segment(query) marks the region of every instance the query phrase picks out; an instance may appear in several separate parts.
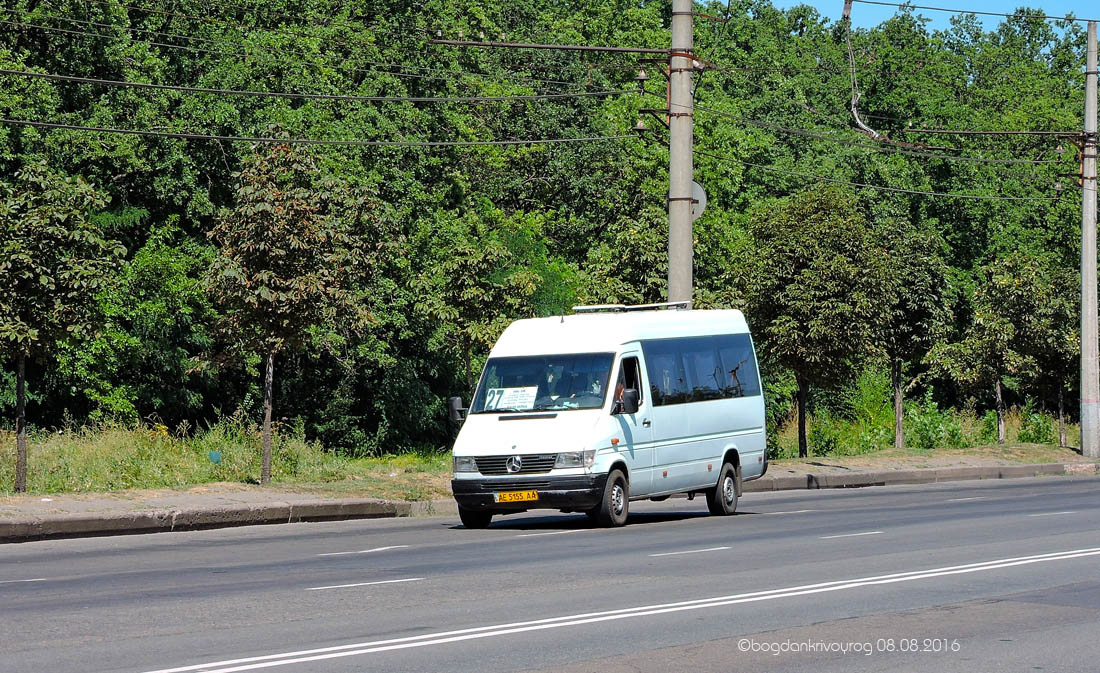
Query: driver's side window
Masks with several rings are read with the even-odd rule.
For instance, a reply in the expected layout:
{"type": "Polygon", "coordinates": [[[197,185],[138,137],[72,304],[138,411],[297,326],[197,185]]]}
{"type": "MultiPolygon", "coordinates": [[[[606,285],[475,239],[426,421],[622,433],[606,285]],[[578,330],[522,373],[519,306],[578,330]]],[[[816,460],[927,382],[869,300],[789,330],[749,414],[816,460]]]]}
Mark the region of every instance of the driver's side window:
{"type": "Polygon", "coordinates": [[[617,412],[622,400],[622,394],[625,389],[633,389],[638,391],[639,395],[639,404],[642,403],[644,395],[642,390],[640,372],[639,362],[637,357],[624,357],[621,362],[617,381],[614,390],[614,398],[615,408],[617,412]]]}

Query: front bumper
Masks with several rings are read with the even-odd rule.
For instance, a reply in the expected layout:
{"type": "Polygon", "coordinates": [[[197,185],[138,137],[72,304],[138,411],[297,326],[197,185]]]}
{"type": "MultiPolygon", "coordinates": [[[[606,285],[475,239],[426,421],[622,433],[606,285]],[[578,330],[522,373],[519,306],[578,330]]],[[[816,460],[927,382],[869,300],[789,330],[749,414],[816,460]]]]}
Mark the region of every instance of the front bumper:
{"type": "Polygon", "coordinates": [[[451,488],[457,504],[464,509],[476,511],[517,512],[532,509],[557,509],[581,511],[591,509],[601,503],[608,474],[561,477],[529,477],[509,479],[452,479],[451,488]],[[538,492],[538,500],[508,503],[498,503],[494,501],[494,493],[520,490],[534,490],[538,492]]]}

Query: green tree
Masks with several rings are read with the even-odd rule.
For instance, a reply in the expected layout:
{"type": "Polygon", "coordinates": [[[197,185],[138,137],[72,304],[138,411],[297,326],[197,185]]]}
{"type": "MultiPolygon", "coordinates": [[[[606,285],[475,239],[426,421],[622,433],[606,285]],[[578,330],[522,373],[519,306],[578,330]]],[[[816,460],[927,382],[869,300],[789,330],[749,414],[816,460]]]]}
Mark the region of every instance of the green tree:
{"type": "Polygon", "coordinates": [[[902,222],[890,228],[887,234],[890,249],[889,260],[891,271],[888,277],[891,288],[888,314],[883,335],[884,347],[890,366],[895,415],[894,446],[899,449],[904,447],[904,393],[913,384],[905,382],[906,368],[919,362],[945,333],[950,315],[945,299],[948,284],[947,265],[943,257],[943,241],[932,227],[917,228],[902,222]]]}
{"type": "Polygon", "coordinates": [[[972,295],[973,320],[957,342],[937,344],[930,352],[927,359],[939,372],[948,376],[961,386],[973,390],[992,390],[997,420],[997,442],[1005,442],[1005,388],[1016,390],[1023,381],[1038,375],[1036,339],[1043,327],[1038,317],[1040,303],[1051,300],[1035,259],[1023,253],[1017,252],[991,261],[982,270],[983,279],[972,295]]]}
{"type": "Polygon", "coordinates": [[[417,280],[422,297],[419,310],[441,322],[451,351],[461,358],[465,391],[472,395],[479,359],[485,355],[508,324],[516,319],[564,311],[573,299],[569,269],[549,256],[545,244],[539,239],[543,218],[536,216],[508,216],[483,201],[479,209],[454,219],[445,214],[421,235],[421,242],[429,241],[433,263],[417,280]]]}
{"type": "Polygon", "coordinates": [[[26,396],[26,360],[31,357],[43,359],[52,355],[59,343],[99,329],[101,318],[96,296],[112,276],[115,267],[125,252],[121,245],[105,238],[89,215],[107,205],[107,198],[82,179],[63,175],[40,163],[32,163],[18,172],[13,183],[0,182],[0,349],[15,360],[17,397],[16,410],[17,456],[14,491],[25,492],[27,479],[26,396]]]}
{"type": "Polygon", "coordinates": [[[813,188],[756,211],[748,222],[750,247],[739,257],[748,319],[764,350],[774,361],[793,372],[798,385],[799,456],[807,457],[806,422],[807,397],[811,386],[834,386],[857,375],[859,365],[876,346],[885,316],[882,298],[887,294],[886,259],[879,236],[863,214],[855,194],[839,185],[813,188]]]}
{"type": "MultiPolygon", "coordinates": [[[[355,277],[365,272],[364,242],[353,239],[352,227],[336,196],[341,187],[331,182],[315,186],[316,165],[310,156],[288,145],[276,145],[254,159],[237,175],[236,206],[210,231],[210,239],[219,246],[207,275],[207,288],[216,306],[221,308],[219,331],[234,353],[260,355],[264,368],[264,409],[261,483],[269,482],[271,474],[271,423],[275,356],[283,351],[300,347],[315,330],[329,330],[338,324],[355,330],[368,319],[353,291],[355,277]]],[[[368,211],[358,209],[360,216],[369,216],[368,211]]]]}

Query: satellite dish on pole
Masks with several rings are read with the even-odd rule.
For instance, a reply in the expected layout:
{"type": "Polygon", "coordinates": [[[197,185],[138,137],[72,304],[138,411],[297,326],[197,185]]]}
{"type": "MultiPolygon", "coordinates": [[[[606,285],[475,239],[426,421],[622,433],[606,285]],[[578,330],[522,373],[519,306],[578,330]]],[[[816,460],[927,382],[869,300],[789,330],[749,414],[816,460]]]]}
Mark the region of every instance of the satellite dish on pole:
{"type": "Polygon", "coordinates": [[[705,209],[707,200],[705,191],[698,182],[692,181],[692,221],[698,219],[703,213],[705,209]]]}

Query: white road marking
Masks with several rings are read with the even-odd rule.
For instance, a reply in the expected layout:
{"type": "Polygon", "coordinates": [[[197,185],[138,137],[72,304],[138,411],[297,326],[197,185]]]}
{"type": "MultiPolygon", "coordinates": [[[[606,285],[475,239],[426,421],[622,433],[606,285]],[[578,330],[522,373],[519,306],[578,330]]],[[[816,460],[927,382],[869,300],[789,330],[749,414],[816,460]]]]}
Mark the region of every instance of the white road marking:
{"type": "Polygon", "coordinates": [[[395,545],[393,546],[388,546],[358,551],[350,551],[326,553],[317,554],[317,556],[331,556],[346,555],[363,554],[389,550],[394,549],[405,548],[409,545],[395,545]]]}
{"type": "Polygon", "coordinates": [[[1045,562],[1068,560],[1100,555],[1100,547],[1095,547],[913,571],[731,595],[599,612],[425,634],[414,636],[213,662],[146,672],[151,673],[181,673],[204,670],[208,673],[227,673],[388,651],[429,646],[475,639],[503,636],[518,633],[701,609],[882,585],[953,575],[981,572],[1045,562]]]}
{"type": "Polygon", "coordinates": [[[761,514],[770,515],[796,514],[804,513],[815,512],[820,510],[812,509],[803,509],[801,510],[788,511],[770,512],[764,512],[761,514]]]}
{"type": "Polygon", "coordinates": [[[732,547],[723,546],[722,547],[718,547],[703,549],[683,551],[672,552],[652,554],[648,555],[651,557],[658,557],[676,555],[692,554],[699,553],[723,550],[727,550],[732,547]]]}
{"type": "Polygon", "coordinates": [[[977,496],[975,497],[968,497],[949,499],[945,502],[959,502],[977,500],[985,499],[985,496],[977,496]]]}
{"type": "Polygon", "coordinates": [[[1037,517],[1048,516],[1069,514],[1073,514],[1078,513],[1075,511],[1063,511],[1059,512],[1053,512],[1039,513],[1027,515],[1030,517],[1037,517]]]}
{"type": "Polygon", "coordinates": [[[862,536],[875,535],[884,533],[882,531],[872,531],[868,532],[864,532],[856,533],[825,536],[820,537],[819,539],[831,539],[851,537],[862,536]]]}
{"type": "Polygon", "coordinates": [[[47,581],[47,578],[36,578],[32,579],[28,579],[10,580],[0,581],[0,584],[15,583],[21,583],[36,582],[47,581]]]}
{"type": "Polygon", "coordinates": [[[345,588],[386,584],[420,581],[426,578],[407,578],[405,579],[401,579],[381,581],[368,582],[326,586],[306,588],[305,590],[310,591],[345,588]]]}

